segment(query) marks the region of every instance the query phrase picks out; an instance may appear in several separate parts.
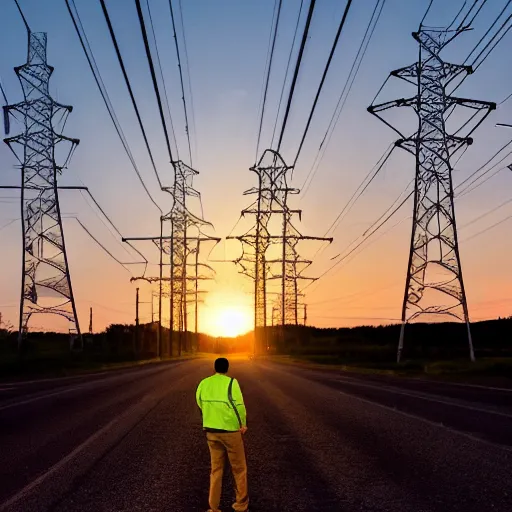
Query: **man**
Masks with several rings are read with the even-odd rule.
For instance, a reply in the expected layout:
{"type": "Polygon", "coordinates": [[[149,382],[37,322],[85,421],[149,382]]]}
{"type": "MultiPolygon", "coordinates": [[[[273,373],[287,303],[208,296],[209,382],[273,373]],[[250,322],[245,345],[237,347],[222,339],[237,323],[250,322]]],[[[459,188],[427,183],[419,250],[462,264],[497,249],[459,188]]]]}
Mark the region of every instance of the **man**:
{"type": "Polygon", "coordinates": [[[241,390],[237,380],[227,376],[229,361],[224,358],[218,358],[214,363],[215,374],[201,381],[196,392],[196,400],[202,414],[203,428],[206,433],[211,459],[211,466],[209,500],[210,512],[221,512],[219,508],[222,486],[222,481],[227,454],[235,481],[236,499],[233,508],[236,512],[248,512],[247,466],[242,435],[247,432],[246,417],[246,411],[241,390]]]}

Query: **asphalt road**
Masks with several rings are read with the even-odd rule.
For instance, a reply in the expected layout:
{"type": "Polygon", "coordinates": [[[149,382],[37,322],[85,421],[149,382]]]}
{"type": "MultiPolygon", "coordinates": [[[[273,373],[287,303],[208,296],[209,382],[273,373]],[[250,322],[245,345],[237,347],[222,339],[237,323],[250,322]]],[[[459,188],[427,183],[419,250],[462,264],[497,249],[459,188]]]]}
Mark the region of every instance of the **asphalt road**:
{"type": "MultiPolygon", "coordinates": [[[[317,371],[269,363],[232,360],[232,374],[240,380],[248,410],[249,431],[246,436],[251,506],[251,512],[378,511],[408,512],[447,511],[512,511],[512,390],[350,375],[334,371],[317,371]]],[[[198,512],[207,510],[209,458],[194,397],[197,382],[210,373],[211,361],[195,360],[106,373],[92,376],[0,385],[0,511],[81,511],[161,511],[198,512]]],[[[230,479],[226,480],[222,510],[229,511],[233,493],[230,479]]]]}

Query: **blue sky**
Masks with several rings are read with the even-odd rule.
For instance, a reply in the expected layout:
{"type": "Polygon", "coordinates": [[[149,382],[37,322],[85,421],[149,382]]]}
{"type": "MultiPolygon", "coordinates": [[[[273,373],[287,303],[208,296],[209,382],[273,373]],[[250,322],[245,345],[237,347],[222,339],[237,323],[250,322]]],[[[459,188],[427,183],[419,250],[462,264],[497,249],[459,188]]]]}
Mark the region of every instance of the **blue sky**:
{"type": "MultiPolygon", "coordinates": [[[[256,184],[248,168],[254,163],[261,93],[274,0],[182,0],[194,106],[193,161],[200,174],[194,185],[202,192],[205,216],[215,224],[217,236],[227,236],[248,201],[241,193],[256,184]]],[[[158,211],[148,200],[121,146],[83,54],[63,0],[19,0],[33,30],[48,32],[48,62],[55,67],[50,89],[58,102],[74,105],[64,134],[82,140],[60,184],[75,185],[82,179],[125,236],[158,234],[158,211]]],[[[324,159],[307,195],[299,203],[305,214],[300,229],[305,234],[322,236],[365,175],[396,137],[391,130],[365,111],[391,70],[413,63],[419,52],[410,32],[416,30],[428,4],[426,0],[388,0],[324,159]]],[[[401,224],[363,251],[347,266],[311,287],[309,320],[320,325],[345,325],[363,322],[351,317],[399,317],[408,252],[412,204],[408,204],[389,225],[404,219],[401,224]],[[356,301],[321,302],[360,293],[356,301]]],[[[89,306],[94,305],[98,330],[111,321],[132,321],[134,285],[129,282],[130,274],[106,256],[72,219],[65,219],[64,226],[82,328],[86,328],[89,306]]],[[[488,301],[508,299],[512,278],[506,270],[512,249],[509,235],[512,221],[466,243],[464,239],[512,213],[512,203],[461,232],[461,250],[470,310],[476,319],[510,312],[511,302],[504,300],[489,310],[488,301]]],[[[144,179],[164,211],[170,208],[169,197],[158,188],[102,14],[99,0],[75,0],[105,84],[144,179]]],[[[107,0],[107,4],[163,182],[170,184],[172,179],[135,8],[132,0],[107,0]]],[[[284,160],[292,160],[346,1],[318,0],[282,152],[284,160]]],[[[302,154],[295,171],[293,185],[300,188],[310,168],[376,1],[354,0],[302,154]]],[[[310,274],[320,274],[331,264],[329,258],[339,253],[388,207],[414,176],[414,158],[397,150],[379,176],[334,233],[335,243],[316,260],[310,274]]],[[[180,157],[187,159],[181,93],[167,0],[150,1],[180,157]]],[[[26,33],[13,1],[4,0],[0,8],[0,76],[10,103],[22,100],[22,94],[13,67],[26,62],[26,33]]],[[[458,90],[460,96],[499,102],[511,92],[510,32],[477,72],[458,90]]],[[[260,152],[269,144],[300,0],[284,0],[260,152]]],[[[15,324],[19,292],[21,239],[19,221],[1,230],[0,310],[15,324]]],[[[454,183],[461,181],[512,137],[512,132],[494,127],[496,122],[512,123],[512,100],[501,106],[475,134],[475,143],[456,167],[454,183]]],[[[468,196],[457,200],[456,211],[460,226],[511,197],[512,174],[504,171],[468,196]]],[[[61,193],[63,214],[76,214],[116,256],[133,261],[76,191],[61,193]]],[[[477,19],[474,30],[460,36],[444,57],[455,63],[462,62],[505,4],[504,0],[489,0],[477,19]]],[[[218,282],[207,285],[231,304],[251,290],[251,282],[239,277],[233,264],[217,264],[218,282]]],[[[440,26],[451,22],[464,0],[435,0],[425,23],[440,26]]],[[[20,175],[6,146],[0,145],[0,183],[19,184],[20,175]]],[[[0,191],[0,228],[20,215],[15,192],[0,191]]],[[[415,93],[390,80],[381,95],[382,101],[415,93]]],[[[235,257],[240,251],[234,242],[219,245],[212,258],[235,257]]],[[[137,245],[155,263],[158,255],[147,243],[137,245]]],[[[312,256],[319,246],[304,243],[302,254],[312,256]]],[[[249,225],[240,223],[237,233],[249,225]]],[[[13,132],[21,128],[13,123],[13,132]]]]}

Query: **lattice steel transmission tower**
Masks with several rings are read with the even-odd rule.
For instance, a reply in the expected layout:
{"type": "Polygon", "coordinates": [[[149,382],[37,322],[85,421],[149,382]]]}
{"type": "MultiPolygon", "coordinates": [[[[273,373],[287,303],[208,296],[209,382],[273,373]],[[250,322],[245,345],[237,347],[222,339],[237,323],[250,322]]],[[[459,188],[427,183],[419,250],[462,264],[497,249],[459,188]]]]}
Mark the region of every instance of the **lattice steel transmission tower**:
{"type": "Polygon", "coordinates": [[[242,242],[242,256],[234,261],[241,268],[240,272],[254,280],[254,319],[255,333],[259,334],[260,330],[267,328],[267,295],[266,284],[269,267],[266,258],[266,253],[271,243],[271,236],[269,230],[269,224],[272,213],[278,213],[282,210],[274,210],[277,192],[283,188],[283,177],[290,168],[285,164],[280,155],[272,150],[266,150],[256,165],[249,169],[258,176],[258,186],[245,191],[243,195],[257,195],[257,199],[249,208],[242,211],[242,216],[248,215],[255,215],[255,222],[253,227],[242,236],[231,236],[227,239],[236,239],[242,242]]]}
{"type": "Polygon", "coordinates": [[[452,159],[459,150],[472,143],[471,135],[496,105],[490,102],[478,101],[454,96],[449,92],[450,86],[457,77],[472,73],[472,67],[444,62],[440,56],[441,51],[465,29],[451,31],[420,26],[419,31],[412,34],[414,39],[419,43],[419,58],[417,63],[391,72],[390,76],[399,78],[414,85],[418,90],[415,96],[370,106],[368,110],[397,132],[401,138],[395,143],[416,157],[414,205],[411,244],[402,311],[402,321],[397,358],[400,362],[403,348],[405,323],[412,321],[421,315],[445,315],[466,322],[470,357],[474,361],[474,353],[460,259],[454,208],[454,199],[452,179],[452,159]],[[414,135],[406,137],[381,116],[382,112],[393,107],[413,107],[418,118],[418,130],[414,135]],[[473,115],[452,134],[447,133],[446,123],[458,105],[473,110],[473,115]]]}
{"type": "Polygon", "coordinates": [[[23,247],[22,260],[22,289],[20,305],[19,336],[19,346],[28,331],[29,319],[36,314],[55,314],[68,319],[71,338],[71,348],[83,346],[72,288],[64,238],[57,186],[58,176],[67,165],[72,153],[79,141],[56,132],[55,125],[60,122],[63,126],[68,115],[72,110],[71,106],[62,105],[53,100],[49,92],[49,80],[54,69],[46,63],[47,33],[29,33],[28,63],[14,69],[23,88],[24,102],[4,107],[5,131],[9,134],[9,115],[19,114],[24,119],[24,130],[22,134],[4,139],[21,164],[22,178],[22,187],[21,191],[23,247]],[[62,167],[56,164],[56,154],[62,143],[69,143],[70,147],[62,167]],[[22,157],[18,156],[14,148],[15,144],[22,148],[22,157]]]}
{"type": "Polygon", "coordinates": [[[199,274],[199,268],[204,268],[214,273],[214,269],[205,263],[199,261],[200,244],[210,242],[218,243],[220,238],[209,236],[202,231],[205,226],[213,226],[209,222],[191,212],[188,203],[190,197],[200,198],[200,194],[193,186],[193,177],[200,173],[180,161],[173,162],[174,172],[174,185],[170,187],[163,187],[162,190],[169,192],[173,199],[173,204],[169,213],[161,217],[161,236],[154,237],[123,238],[123,241],[142,240],[150,240],[158,247],[160,254],[160,275],[156,277],[143,276],[132,278],[132,281],[141,280],[159,284],[159,336],[158,349],[159,355],[162,339],[162,297],[167,295],[169,299],[169,318],[170,332],[169,347],[172,356],[173,336],[174,331],[179,333],[178,353],[189,347],[188,332],[188,304],[194,303],[195,307],[195,330],[197,335],[199,296],[206,292],[199,289],[199,282],[212,279],[211,275],[199,274]],[[170,222],[170,235],[163,235],[165,222],[170,222]],[[169,265],[169,276],[163,276],[163,269],[165,265],[169,265]],[[168,283],[168,290],[166,294],[163,290],[163,283],[168,283]],[[168,259],[168,263],[164,262],[164,255],[168,259]],[[194,268],[193,272],[188,271],[190,267],[194,268]]]}
{"type": "Polygon", "coordinates": [[[245,191],[244,195],[257,194],[257,199],[251,207],[242,211],[242,215],[251,214],[255,216],[255,225],[244,234],[239,236],[229,236],[228,239],[236,239],[242,242],[242,255],[234,262],[240,266],[240,272],[254,280],[254,313],[255,335],[254,352],[258,351],[260,347],[268,347],[267,334],[267,281],[277,279],[281,280],[281,290],[278,296],[279,308],[272,307],[272,325],[298,325],[298,297],[301,296],[298,285],[299,279],[314,279],[302,275],[303,271],[311,264],[310,260],[301,259],[297,250],[298,243],[302,240],[333,240],[317,237],[303,236],[292,224],[291,219],[294,214],[301,216],[301,210],[291,210],[288,205],[288,195],[298,194],[299,190],[288,186],[288,174],[292,168],[287,166],[279,153],[268,148],[255,166],[250,169],[258,175],[258,186],[245,191]],[[281,233],[272,235],[270,223],[272,216],[281,216],[281,233]],[[267,259],[267,252],[271,245],[281,244],[281,258],[267,259]],[[277,266],[279,270],[273,270],[277,266]]]}

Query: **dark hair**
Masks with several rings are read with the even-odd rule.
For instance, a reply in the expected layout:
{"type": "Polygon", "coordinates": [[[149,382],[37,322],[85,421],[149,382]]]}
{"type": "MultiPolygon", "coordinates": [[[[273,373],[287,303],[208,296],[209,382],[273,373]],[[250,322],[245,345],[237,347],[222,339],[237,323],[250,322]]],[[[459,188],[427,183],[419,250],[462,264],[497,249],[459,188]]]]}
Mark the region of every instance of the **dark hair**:
{"type": "Polygon", "coordinates": [[[224,374],[228,372],[229,366],[229,361],[225,358],[217,358],[215,362],[214,367],[216,372],[219,373],[224,374]]]}

